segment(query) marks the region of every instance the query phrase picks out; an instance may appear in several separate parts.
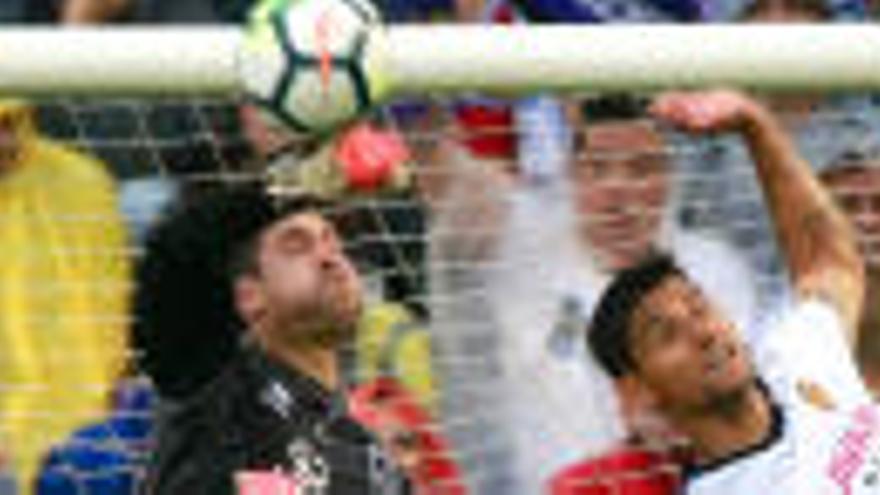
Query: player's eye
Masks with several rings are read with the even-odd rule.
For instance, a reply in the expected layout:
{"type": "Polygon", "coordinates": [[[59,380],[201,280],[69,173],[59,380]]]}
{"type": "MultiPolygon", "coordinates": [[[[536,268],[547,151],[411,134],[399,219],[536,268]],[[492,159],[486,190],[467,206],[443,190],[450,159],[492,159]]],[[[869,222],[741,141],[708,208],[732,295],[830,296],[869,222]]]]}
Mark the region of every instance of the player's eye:
{"type": "Polygon", "coordinates": [[[838,197],[839,202],[844,209],[848,211],[860,211],[862,201],[858,194],[850,193],[845,194],[840,194],[838,197]]]}
{"type": "Polygon", "coordinates": [[[633,170],[636,174],[636,178],[644,182],[648,179],[651,179],[662,175],[666,169],[666,156],[664,152],[660,151],[647,151],[639,154],[636,158],[633,170]]]}
{"type": "Polygon", "coordinates": [[[609,167],[611,162],[594,156],[589,156],[585,154],[581,154],[578,158],[577,167],[578,174],[583,178],[595,180],[601,180],[607,178],[610,174],[609,167]]]}
{"type": "Polygon", "coordinates": [[[648,323],[644,332],[644,343],[646,348],[660,348],[668,345],[675,341],[679,333],[678,326],[673,321],[660,317],[653,317],[648,323]]]}
{"type": "Polygon", "coordinates": [[[279,245],[282,252],[292,255],[299,255],[304,254],[310,250],[313,243],[312,244],[311,238],[306,233],[299,229],[291,229],[283,233],[279,241],[279,245]]]}
{"type": "Polygon", "coordinates": [[[339,238],[333,230],[329,228],[322,231],[321,238],[322,242],[324,243],[334,251],[342,251],[342,245],[339,238]]]}
{"type": "Polygon", "coordinates": [[[707,303],[701,299],[693,299],[689,306],[689,312],[691,317],[703,317],[709,313],[709,307],[707,303]]]}

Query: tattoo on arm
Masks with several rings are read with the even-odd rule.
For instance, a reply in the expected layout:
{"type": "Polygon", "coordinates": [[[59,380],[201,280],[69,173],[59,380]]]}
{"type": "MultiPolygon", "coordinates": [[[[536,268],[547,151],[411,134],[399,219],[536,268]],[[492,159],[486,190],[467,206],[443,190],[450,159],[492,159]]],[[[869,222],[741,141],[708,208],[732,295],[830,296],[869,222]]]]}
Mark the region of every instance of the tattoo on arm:
{"type": "Polygon", "coordinates": [[[827,210],[820,208],[815,208],[808,211],[802,215],[799,224],[803,238],[799,243],[799,248],[804,252],[799,254],[807,262],[814,260],[824,252],[829,241],[833,242],[833,239],[835,231],[832,219],[827,210]]]}

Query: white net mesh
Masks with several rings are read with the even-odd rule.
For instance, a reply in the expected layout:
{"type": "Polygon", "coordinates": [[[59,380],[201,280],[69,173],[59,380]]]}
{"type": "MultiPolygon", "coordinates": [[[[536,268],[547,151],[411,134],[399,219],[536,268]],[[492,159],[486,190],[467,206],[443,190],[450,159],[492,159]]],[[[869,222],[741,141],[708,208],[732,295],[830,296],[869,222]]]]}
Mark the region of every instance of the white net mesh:
{"type": "MultiPolygon", "coordinates": [[[[583,327],[613,268],[651,245],[674,251],[744,327],[754,328],[785,290],[782,269],[750,161],[742,144],[725,137],[694,139],[672,134],[648,121],[582,123],[597,106],[563,108],[550,98],[514,104],[471,100],[402,103],[383,111],[381,121],[403,133],[419,162],[418,191],[363,201],[367,214],[350,244],[362,259],[373,302],[355,348],[354,380],[362,383],[382,376],[394,378],[407,391],[391,397],[415,399],[416,408],[388,408],[405,425],[431,437],[382,434],[423,461],[435,457],[450,460],[421,482],[441,493],[457,493],[463,479],[471,494],[534,494],[552,484],[554,493],[620,493],[628,483],[671,487],[675,469],[655,447],[667,444],[649,424],[614,398],[613,387],[589,358],[583,344],[583,327]],[[636,426],[651,449],[618,451],[618,457],[589,462],[628,439],[636,426]]],[[[31,144],[11,162],[29,164],[0,186],[0,250],[6,253],[0,289],[0,443],[6,474],[0,493],[31,493],[38,482],[42,493],[135,493],[150,448],[153,400],[146,381],[124,364],[133,358],[124,341],[130,319],[125,302],[143,234],[161,205],[198,184],[244,178],[260,170],[232,104],[214,101],[61,100],[39,103],[38,133],[102,159],[105,167],[62,152],[25,133],[15,138],[31,144]],[[103,167],[118,187],[116,202],[103,167]]],[[[853,215],[870,262],[880,264],[880,171],[874,138],[878,119],[870,100],[853,106],[829,104],[787,122],[807,157],[835,181],[835,194],[853,215]]]]}

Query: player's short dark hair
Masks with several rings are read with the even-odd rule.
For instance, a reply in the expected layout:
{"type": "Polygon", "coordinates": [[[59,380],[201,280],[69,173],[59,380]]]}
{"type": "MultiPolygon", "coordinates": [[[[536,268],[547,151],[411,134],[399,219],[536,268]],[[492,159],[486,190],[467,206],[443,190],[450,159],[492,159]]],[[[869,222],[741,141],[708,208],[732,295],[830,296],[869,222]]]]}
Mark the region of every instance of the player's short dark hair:
{"type": "Polygon", "coordinates": [[[603,294],[596,308],[586,333],[588,347],[603,369],[612,377],[619,378],[634,370],[636,365],[630,351],[630,330],[632,316],[643,298],[670,276],[683,276],[683,272],[669,254],[653,253],[637,264],[618,273],[603,294]]]}
{"type": "Polygon", "coordinates": [[[148,235],[145,245],[145,254],[137,269],[134,302],[134,343],[140,368],[148,373],[162,395],[179,398],[188,395],[215,376],[225,365],[238,347],[244,327],[233,300],[232,279],[252,264],[253,246],[261,231],[275,221],[289,214],[316,208],[319,202],[309,197],[295,197],[279,200],[267,194],[261,181],[244,184],[230,184],[173,205],[148,235]]]}
{"type": "MultiPolygon", "coordinates": [[[[576,117],[578,126],[584,125],[588,126],[625,122],[638,122],[648,117],[649,100],[631,93],[614,93],[585,99],[578,102],[576,117]]],[[[585,134],[575,131],[573,138],[573,150],[582,150],[588,145],[585,134]]]]}
{"type": "Polygon", "coordinates": [[[649,102],[647,98],[631,93],[613,93],[584,99],[580,105],[581,117],[586,121],[588,125],[592,124],[619,121],[628,121],[646,118],[649,102]]]}

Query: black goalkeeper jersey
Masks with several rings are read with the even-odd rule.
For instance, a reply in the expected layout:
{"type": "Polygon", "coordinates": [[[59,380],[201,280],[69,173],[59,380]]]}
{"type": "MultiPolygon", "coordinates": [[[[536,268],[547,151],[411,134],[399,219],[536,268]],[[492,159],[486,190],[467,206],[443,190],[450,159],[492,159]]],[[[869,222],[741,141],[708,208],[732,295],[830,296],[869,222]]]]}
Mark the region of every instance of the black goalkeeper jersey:
{"type": "Polygon", "coordinates": [[[280,365],[253,348],[242,352],[221,375],[194,396],[162,413],[157,447],[146,485],[148,495],[224,495],[238,493],[236,479],[255,473],[289,477],[308,489],[302,492],[311,495],[396,495],[409,493],[408,484],[371,434],[348,416],[343,396],[329,392],[310,377],[280,365]]]}

